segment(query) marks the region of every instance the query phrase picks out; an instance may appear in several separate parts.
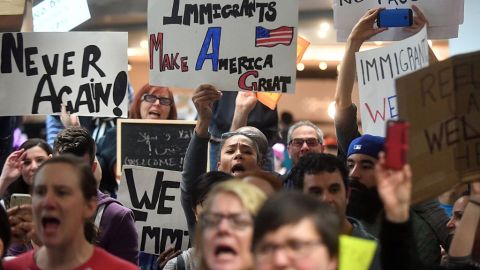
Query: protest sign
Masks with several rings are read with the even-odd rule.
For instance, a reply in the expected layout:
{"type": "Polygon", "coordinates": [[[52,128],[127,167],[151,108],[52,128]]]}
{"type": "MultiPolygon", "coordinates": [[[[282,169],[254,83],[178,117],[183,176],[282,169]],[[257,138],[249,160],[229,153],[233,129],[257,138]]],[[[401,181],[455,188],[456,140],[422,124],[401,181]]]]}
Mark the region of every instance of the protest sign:
{"type": "Polygon", "coordinates": [[[65,104],[68,112],[80,115],[127,117],[128,109],[127,85],[127,33],[95,32],[73,32],[71,33],[0,33],[1,46],[0,71],[0,115],[51,114],[59,114],[61,110],[61,103],[65,104]]]}
{"type": "Polygon", "coordinates": [[[184,158],[189,143],[194,131],[195,121],[169,120],[153,120],[131,119],[120,119],[117,123],[117,174],[121,174],[121,167],[124,165],[132,165],[162,169],[177,171],[182,171],[184,158]]]}
{"type": "Polygon", "coordinates": [[[368,270],[373,260],[377,246],[376,242],[372,240],[363,239],[346,235],[341,235],[339,240],[339,270],[368,270]]]}
{"type": "Polygon", "coordinates": [[[409,140],[410,144],[408,155],[413,174],[413,186],[412,201],[418,202],[434,197],[451,188],[456,184],[480,179],[480,51],[473,53],[456,56],[435,64],[429,67],[397,79],[396,84],[398,95],[398,106],[400,117],[410,122],[409,140]]]}
{"type": "Polygon", "coordinates": [[[20,31],[22,23],[24,11],[26,7],[26,0],[0,0],[0,32],[9,31],[20,31]]]}
{"type": "Polygon", "coordinates": [[[150,84],[194,88],[203,83],[214,84],[219,90],[234,91],[245,90],[265,92],[293,93],[296,79],[296,43],[298,19],[298,0],[281,1],[277,0],[251,1],[215,0],[199,3],[193,0],[153,0],[148,2],[148,24],[150,56],[150,84]]]}
{"type": "Polygon", "coordinates": [[[135,218],[135,225],[139,239],[139,251],[152,254],[158,254],[170,246],[174,246],[175,250],[186,250],[189,245],[189,240],[188,229],[185,217],[180,200],[180,189],[181,173],[176,171],[162,170],[128,165],[124,165],[123,172],[118,193],[118,200],[125,206],[133,210],[135,218]]]}
{"type": "Polygon", "coordinates": [[[428,65],[429,60],[428,53],[428,43],[426,37],[426,28],[424,27],[420,32],[413,36],[402,41],[394,43],[384,47],[360,52],[356,52],[356,64],[359,92],[362,127],[365,133],[380,136],[385,136],[385,120],[398,118],[398,112],[394,80],[399,77],[424,67],[428,65]]]}
{"type": "Polygon", "coordinates": [[[66,32],[70,30],[89,19],[90,19],[90,12],[88,6],[87,0],[78,0],[74,1],[68,0],[47,0],[39,3],[32,8],[33,24],[34,32],[66,32]]]}
{"type": "MultiPolygon", "coordinates": [[[[429,22],[428,35],[428,39],[445,39],[457,37],[458,33],[458,25],[463,23],[464,16],[463,12],[464,0],[444,0],[442,1],[434,0],[345,0],[333,0],[334,20],[334,26],[337,30],[337,41],[344,42],[347,38],[353,27],[364,14],[370,9],[381,7],[389,9],[404,8],[411,8],[412,4],[418,6],[429,22]],[[435,28],[434,32],[430,32],[430,28],[435,28]],[[452,31],[452,29],[457,29],[457,31],[452,31]]],[[[374,36],[369,40],[376,41],[401,40],[413,34],[403,31],[403,28],[395,28],[391,27],[389,30],[374,36]]]]}

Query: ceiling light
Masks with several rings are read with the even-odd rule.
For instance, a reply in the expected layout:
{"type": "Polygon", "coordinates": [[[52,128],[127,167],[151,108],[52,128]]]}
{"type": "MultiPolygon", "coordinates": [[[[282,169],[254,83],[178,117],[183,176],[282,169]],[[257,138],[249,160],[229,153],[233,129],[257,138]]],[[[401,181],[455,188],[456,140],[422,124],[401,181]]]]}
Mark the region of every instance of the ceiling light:
{"type": "Polygon", "coordinates": [[[336,111],[335,105],[335,101],[332,101],[329,105],[327,111],[328,116],[332,119],[334,119],[336,111]]]}
{"type": "Polygon", "coordinates": [[[319,63],[319,68],[322,70],[326,70],[328,67],[327,63],[322,61],[322,62],[319,63]]]}
{"type": "Polygon", "coordinates": [[[140,47],[146,49],[147,49],[149,44],[148,45],[148,41],[144,39],[145,40],[141,40],[140,43],[140,47]]]}
{"type": "Polygon", "coordinates": [[[331,29],[329,28],[331,27],[329,22],[321,22],[320,27],[321,30],[325,32],[331,29]]]}
{"type": "Polygon", "coordinates": [[[297,66],[297,71],[303,71],[305,69],[305,65],[302,63],[298,63],[297,66]]]}

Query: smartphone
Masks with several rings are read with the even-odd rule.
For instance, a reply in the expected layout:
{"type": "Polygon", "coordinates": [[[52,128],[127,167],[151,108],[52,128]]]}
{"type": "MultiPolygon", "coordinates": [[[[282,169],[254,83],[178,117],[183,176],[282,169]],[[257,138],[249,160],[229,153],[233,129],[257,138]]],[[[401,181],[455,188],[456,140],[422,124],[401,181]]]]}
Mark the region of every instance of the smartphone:
{"type": "Polygon", "coordinates": [[[386,167],[392,169],[398,170],[402,169],[405,164],[407,159],[408,143],[408,137],[409,123],[405,121],[399,120],[389,120],[387,123],[387,127],[385,145],[386,163],[386,167]]]}
{"type": "Polygon", "coordinates": [[[396,27],[407,27],[412,25],[413,21],[413,14],[412,10],[407,8],[408,9],[386,9],[380,10],[377,16],[377,25],[379,28],[396,27]]]}
{"type": "Polygon", "coordinates": [[[31,204],[32,202],[31,195],[27,194],[15,193],[11,195],[10,204],[9,208],[10,207],[11,208],[22,205],[27,204],[31,204]]]}

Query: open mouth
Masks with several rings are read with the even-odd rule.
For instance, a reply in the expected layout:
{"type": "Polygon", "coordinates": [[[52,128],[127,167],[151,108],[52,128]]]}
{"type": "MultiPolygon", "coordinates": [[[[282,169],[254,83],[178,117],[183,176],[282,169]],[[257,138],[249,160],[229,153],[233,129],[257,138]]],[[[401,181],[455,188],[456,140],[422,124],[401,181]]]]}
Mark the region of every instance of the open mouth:
{"type": "Polygon", "coordinates": [[[60,224],[60,220],[54,217],[43,217],[41,220],[44,232],[47,234],[54,233],[58,228],[60,224]]]}
{"type": "Polygon", "coordinates": [[[159,113],[155,111],[151,111],[147,114],[151,117],[154,118],[160,118],[160,113],[159,113]]]}
{"type": "Polygon", "coordinates": [[[226,245],[218,245],[215,249],[215,256],[236,256],[237,254],[236,250],[230,246],[226,245]]]}
{"type": "Polygon", "coordinates": [[[243,165],[241,164],[234,164],[236,165],[232,166],[231,171],[232,174],[238,174],[246,171],[245,170],[245,169],[243,165]]]}

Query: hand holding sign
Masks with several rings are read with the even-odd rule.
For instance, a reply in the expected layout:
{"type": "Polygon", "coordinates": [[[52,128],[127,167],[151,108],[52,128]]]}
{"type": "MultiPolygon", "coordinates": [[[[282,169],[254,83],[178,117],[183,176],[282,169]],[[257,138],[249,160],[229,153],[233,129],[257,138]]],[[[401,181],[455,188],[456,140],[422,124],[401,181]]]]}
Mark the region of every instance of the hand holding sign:
{"type": "Polygon", "coordinates": [[[198,113],[198,119],[197,124],[195,130],[199,136],[204,137],[208,137],[208,126],[212,117],[213,112],[212,111],[213,107],[213,103],[221,98],[222,93],[215,88],[215,86],[208,84],[201,84],[196,90],[192,98],[194,104],[198,113]]]}

